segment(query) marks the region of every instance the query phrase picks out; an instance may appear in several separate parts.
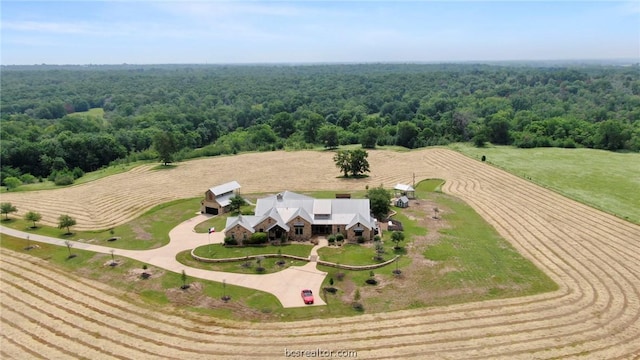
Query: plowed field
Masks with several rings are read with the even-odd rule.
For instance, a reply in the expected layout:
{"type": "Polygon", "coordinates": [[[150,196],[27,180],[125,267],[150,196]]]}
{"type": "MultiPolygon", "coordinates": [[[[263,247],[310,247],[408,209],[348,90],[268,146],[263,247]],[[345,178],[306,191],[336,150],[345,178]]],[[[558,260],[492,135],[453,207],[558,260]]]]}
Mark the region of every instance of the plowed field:
{"type": "Polygon", "coordinates": [[[78,217],[78,228],[102,228],[122,223],[157,203],[202,194],[208,187],[231,180],[239,180],[244,192],[292,190],[363,189],[365,185],[391,187],[397,182],[411,183],[414,172],[417,179],[433,177],[447,179],[443,190],[466,201],[522,253],[552,277],[561,286],[558,291],[542,295],[433,308],[296,323],[220,323],[212,319],[184,318],[172,313],[159,313],[124,300],[121,291],[64,273],[26,255],[2,251],[0,296],[2,300],[0,354],[4,358],[48,358],[207,359],[285,358],[285,350],[328,350],[354,350],[360,359],[439,358],[462,359],[548,359],[555,358],[632,359],[640,356],[640,227],[560,196],[507,173],[445,149],[404,152],[370,151],[371,177],[354,181],[339,179],[329,153],[305,152],[273,152],[190,161],[172,170],[152,171],[149,166],[84,185],[59,190],[36,193],[3,194],[3,201],[9,201],[22,210],[36,210],[53,220],[62,212],[78,217]]]}

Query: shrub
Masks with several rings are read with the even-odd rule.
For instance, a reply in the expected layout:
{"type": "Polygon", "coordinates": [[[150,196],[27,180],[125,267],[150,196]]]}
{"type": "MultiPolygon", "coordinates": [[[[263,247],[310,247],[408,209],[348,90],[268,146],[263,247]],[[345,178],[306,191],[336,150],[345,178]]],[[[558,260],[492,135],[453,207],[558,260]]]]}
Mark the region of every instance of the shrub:
{"type": "Polygon", "coordinates": [[[74,176],[70,173],[65,171],[63,172],[59,172],[55,174],[54,181],[55,185],[61,186],[73,184],[74,180],[74,176]]]}
{"type": "Polygon", "coordinates": [[[341,242],[344,240],[344,237],[342,233],[338,233],[337,235],[336,233],[336,241],[341,242]]]}
{"type": "Polygon", "coordinates": [[[31,184],[36,182],[37,180],[37,178],[29,173],[28,173],[20,176],[20,180],[24,183],[27,184],[31,184]]]}
{"type": "Polygon", "coordinates": [[[368,278],[365,282],[370,285],[376,285],[378,283],[376,279],[374,278],[368,278]]]}
{"type": "Polygon", "coordinates": [[[83,176],[84,175],[84,171],[80,168],[79,167],[75,167],[72,171],[73,178],[76,179],[77,179],[83,176]]]}
{"type": "Polygon", "coordinates": [[[335,276],[338,281],[342,281],[344,279],[345,275],[345,273],[341,272],[337,272],[335,275],[335,276]]]}
{"type": "Polygon", "coordinates": [[[336,236],[334,235],[330,235],[327,239],[330,244],[333,244],[336,240],[336,236]]]}
{"type": "Polygon", "coordinates": [[[364,311],[364,307],[362,303],[358,302],[353,302],[352,304],[352,308],[357,311],[361,311],[360,312],[364,311]]]}
{"type": "Polygon", "coordinates": [[[237,240],[230,237],[230,236],[226,236],[224,240],[224,245],[228,245],[232,246],[234,245],[238,245],[238,244],[237,240]]]}
{"type": "Polygon", "coordinates": [[[361,244],[365,242],[365,240],[363,236],[359,236],[355,239],[357,239],[357,243],[361,244]]]}
{"type": "Polygon", "coordinates": [[[250,238],[244,243],[249,244],[264,244],[268,242],[268,236],[266,233],[262,232],[257,232],[252,234],[250,238]]]}

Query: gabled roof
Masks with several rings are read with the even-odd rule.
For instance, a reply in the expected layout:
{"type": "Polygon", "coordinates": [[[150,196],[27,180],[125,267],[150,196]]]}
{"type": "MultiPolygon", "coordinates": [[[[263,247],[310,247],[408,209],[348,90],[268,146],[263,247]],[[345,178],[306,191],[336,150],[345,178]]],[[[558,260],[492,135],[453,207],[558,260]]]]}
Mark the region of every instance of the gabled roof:
{"type": "Polygon", "coordinates": [[[355,215],[346,227],[346,229],[349,229],[359,224],[361,225],[358,226],[365,227],[370,230],[372,229],[371,218],[372,217],[366,218],[364,217],[360,214],[355,214],[355,215]]]}
{"type": "Polygon", "coordinates": [[[286,231],[290,230],[289,226],[284,222],[277,209],[276,208],[272,208],[272,210],[267,214],[263,217],[263,220],[267,218],[271,218],[275,220],[277,222],[269,227],[267,230],[269,230],[275,226],[279,226],[286,231]]]}
{"type": "Polygon", "coordinates": [[[398,201],[402,203],[408,203],[409,201],[408,197],[407,196],[403,196],[398,199],[398,201]]]}
{"type": "Polygon", "coordinates": [[[225,227],[224,231],[226,231],[231,228],[237,225],[239,225],[253,233],[255,232],[254,225],[252,220],[256,220],[252,218],[258,218],[254,216],[244,216],[240,215],[237,217],[231,217],[227,218],[226,226],[225,227]]]}
{"type": "Polygon", "coordinates": [[[404,184],[402,184],[398,183],[394,188],[396,190],[408,192],[406,191],[415,191],[415,190],[412,186],[404,184]]]}
{"type": "Polygon", "coordinates": [[[240,188],[241,187],[237,181],[232,181],[227,183],[213,187],[209,189],[213,194],[217,196],[220,195],[234,191],[240,188]]]}
{"type": "MultiPolygon", "coordinates": [[[[253,228],[269,217],[277,221],[271,228],[276,225],[288,231],[292,220],[299,216],[307,222],[316,225],[345,225],[347,229],[357,224],[368,229],[375,227],[375,220],[370,213],[370,203],[368,199],[316,199],[300,194],[286,191],[281,193],[257,200],[255,212],[256,216],[244,216],[241,223],[244,227],[249,226],[253,228]]],[[[236,225],[235,218],[228,218],[226,229],[236,225]]]]}

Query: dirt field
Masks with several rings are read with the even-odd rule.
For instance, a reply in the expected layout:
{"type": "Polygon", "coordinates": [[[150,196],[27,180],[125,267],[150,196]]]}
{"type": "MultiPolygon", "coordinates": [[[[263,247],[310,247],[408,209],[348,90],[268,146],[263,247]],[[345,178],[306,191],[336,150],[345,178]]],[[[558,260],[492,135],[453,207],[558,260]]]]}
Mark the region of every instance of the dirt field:
{"type": "Polygon", "coordinates": [[[640,357],[640,227],[567,199],[504,172],[443,148],[404,152],[370,151],[371,177],[354,181],[339,179],[329,153],[305,152],[275,152],[191,161],[169,171],[151,171],[149,166],[88,184],[60,190],[37,193],[3,194],[3,201],[10,201],[23,211],[38,210],[45,219],[55,219],[62,210],[78,218],[78,228],[105,228],[122,222],[163,201],[200,195],[208,187],[231,180],[239,180],[244,192],[325,189],[360,189],[381,184],[391,188],[396,182],[411,183],[414,171],[417,179],[436,177],[448,180],[442,189],[467,201],[513,245],[547,273],[561,286],[558,291],[537,296],[334,319],[306,321],[302,323],[221,323],[214,319],[183,318],[177,313],[158,313],[124,300],[121,291],[49,268],[45,262],[2,249],[1,280],[2,326],[0,358],[55,358],[208,359],[285,358],[286,350],[354,350],[360,359],[475,359],[542,359],[555,358],[632,359],[640,357]]]}

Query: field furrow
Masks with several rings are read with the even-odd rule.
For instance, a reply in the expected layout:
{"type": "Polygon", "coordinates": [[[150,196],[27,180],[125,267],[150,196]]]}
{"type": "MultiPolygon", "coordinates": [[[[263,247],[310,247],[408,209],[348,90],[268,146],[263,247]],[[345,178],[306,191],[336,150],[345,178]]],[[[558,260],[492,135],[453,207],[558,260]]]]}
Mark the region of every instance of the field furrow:
{"type": "Polygon", "coordinates": [[[244,193],[259,192],[322,190],[363,190],[367,185],[392,187],[396,183],[412,183],[412,177],[446,179],[442,190],[467,202],[519,251],[560,285],[557,291],[528,297],[516,298],[326,320],[310,320],[303,323],[272,323],[220,322],[190,314],[157,313],[139,304],[123,301],[118,291],[90,280],[72,276],[39,260],[36,267],[28,255],[2,250],[2,335],[0,339],[3,357],[14,358],[23,351],[28,357],[81,358],[196,358],[237,359],[246,358],[277,359],[284,357],[284,349],[346,349],[358,351],[358,358],[416,358],[516,359],[593,358],[631,359],[640,356],[640,227],[566,198],[493,167],[442,148],[407,152],[370,151],[371,174],[369,178],[341,180],[328,152],[273,152],[187,161],[172,169],[157,171],[146,165],[102,180],[58,190],[33,193],[3,194],[3,201],[10,201],[22,211],[35,210],[46,213],[38,204],[78,217],[78,229],[97,229],[123,223],[155,205],[175,199],[202,195],[208,187],[237,179],[244,193]],[[282,176],[291,165],[297,164],[294,176],[282,176]],[[233,167],[234,177],[218,170],[233,167]]]}

